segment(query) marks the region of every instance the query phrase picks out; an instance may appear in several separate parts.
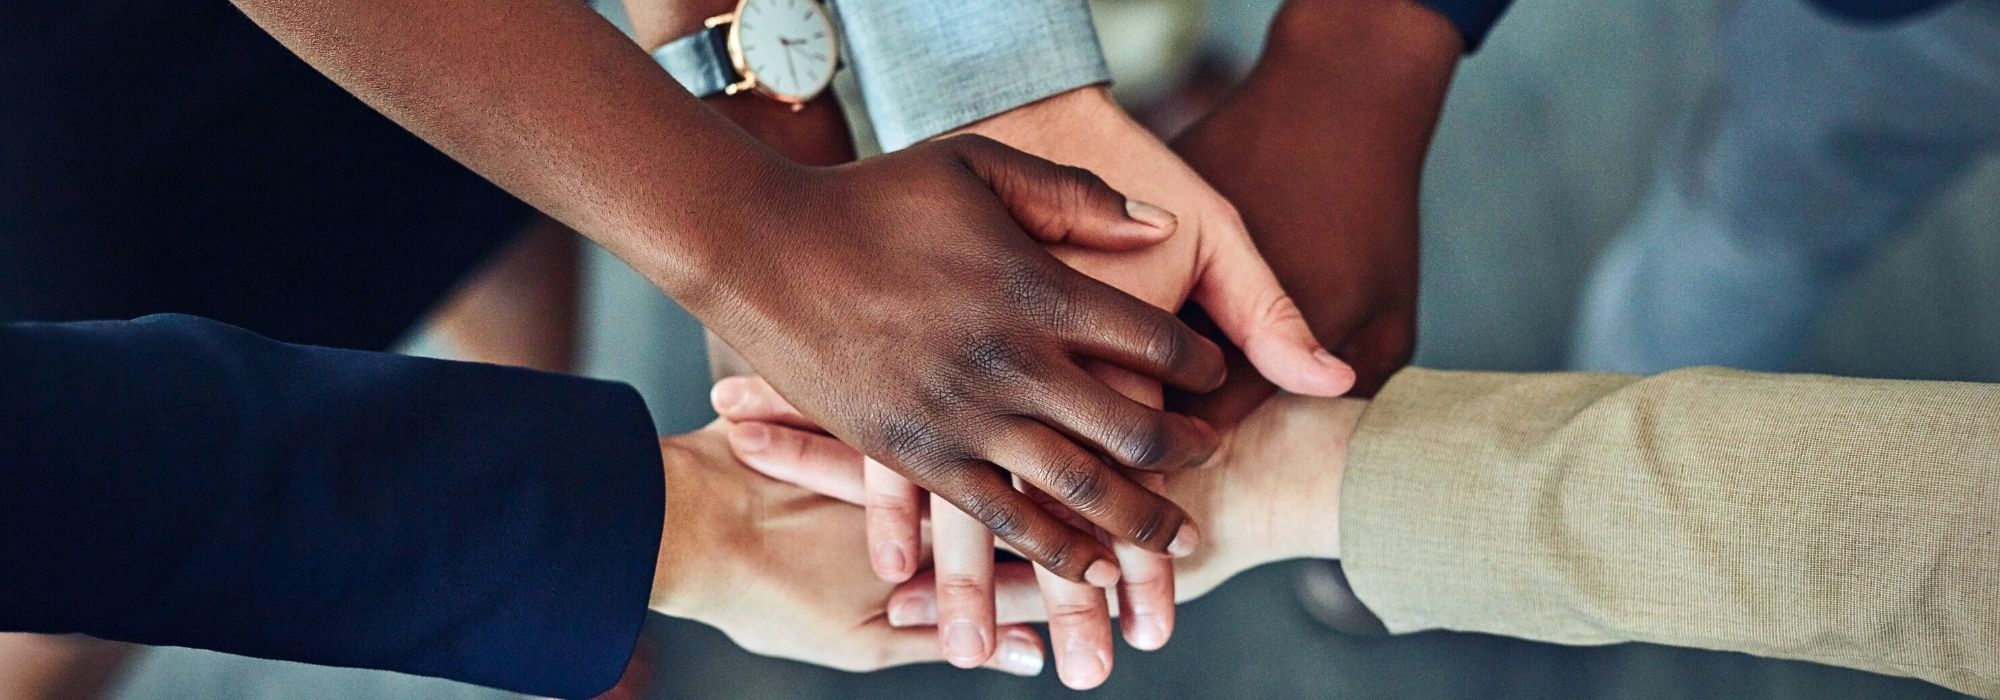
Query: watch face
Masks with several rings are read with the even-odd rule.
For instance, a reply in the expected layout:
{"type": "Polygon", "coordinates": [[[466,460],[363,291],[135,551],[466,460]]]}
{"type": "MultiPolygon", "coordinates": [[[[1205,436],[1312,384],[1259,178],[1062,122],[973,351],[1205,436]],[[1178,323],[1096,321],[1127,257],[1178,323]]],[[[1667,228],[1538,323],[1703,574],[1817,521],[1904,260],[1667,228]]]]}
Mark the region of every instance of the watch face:
{"type": "Polygon", "coordinates": [[[760,89],[782,100],[800,102],[816,96],[830,83],[837,66],[837,51],[832,22],[823,6],[815,0],[745,0],[740,7],[732,34],[733,56],[741,73],[755,79],[760,89]]]}

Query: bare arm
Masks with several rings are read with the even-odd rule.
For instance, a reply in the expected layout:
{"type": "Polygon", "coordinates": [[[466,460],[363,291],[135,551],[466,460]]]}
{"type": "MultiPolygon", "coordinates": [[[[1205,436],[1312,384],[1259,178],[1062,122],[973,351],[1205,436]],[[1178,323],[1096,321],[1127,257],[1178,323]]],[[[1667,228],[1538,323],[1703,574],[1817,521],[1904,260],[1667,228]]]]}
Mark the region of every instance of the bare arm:
{"type": "Polygon", "coordinates": [[[616,252],[670,292],[689,282],[685,262],[697,259],[728,230],[710,202],[726,202],[777,164],[777,157],[685,92],[616,29],[581,2],[566,0],[518,0],[501,4],[482,0],[239,0],[235,3],[288,47],[363,100],[511,192],[616,252]]]}

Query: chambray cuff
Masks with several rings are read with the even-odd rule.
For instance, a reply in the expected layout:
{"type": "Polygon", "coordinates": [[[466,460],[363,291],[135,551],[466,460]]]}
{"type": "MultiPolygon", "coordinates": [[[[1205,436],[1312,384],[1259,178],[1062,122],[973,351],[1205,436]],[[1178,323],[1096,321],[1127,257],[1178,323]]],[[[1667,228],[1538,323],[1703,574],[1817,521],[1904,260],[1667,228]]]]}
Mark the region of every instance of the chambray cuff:
{"type": "Polygon", "coordinates": [[[1002,2],[973,2],[966,0],[839,0],[847,58],[857,78],[875,131],[885,151],[897,150],[1002,112],[1080,87],[1108,82],[1110,77],[1085,0],[1009,0],[1002,2]]]}

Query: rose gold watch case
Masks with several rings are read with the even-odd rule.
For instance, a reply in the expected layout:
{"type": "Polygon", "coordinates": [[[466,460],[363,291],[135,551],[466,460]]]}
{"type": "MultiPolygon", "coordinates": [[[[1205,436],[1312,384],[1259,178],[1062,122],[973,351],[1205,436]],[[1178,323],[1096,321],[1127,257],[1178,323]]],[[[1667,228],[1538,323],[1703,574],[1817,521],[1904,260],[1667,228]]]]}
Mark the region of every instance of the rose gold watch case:
{"type": "Polygon", "coordinates": [[[820,0],[805,0],[817,8],[821,19],[825,22],[835,67],[810,94],[800,97],[790,96],[775,92],[765,85],[744,58],[741,45],[741,24],[738,19],[752,0],[738,0],[733,12],[711,17],[704,21],[704,26],[711,28],[724,24],[730,24],[727,36],[726,49],[734,69],[743,77],[742,81],[725,87],[724,94],[732,96],[747,91],[752,91],[766,98],[789,105],[794,112],[803,110],[806,104],[824,93],[829,87],[840,62],[840,40],[829,10],[820,0]]]}

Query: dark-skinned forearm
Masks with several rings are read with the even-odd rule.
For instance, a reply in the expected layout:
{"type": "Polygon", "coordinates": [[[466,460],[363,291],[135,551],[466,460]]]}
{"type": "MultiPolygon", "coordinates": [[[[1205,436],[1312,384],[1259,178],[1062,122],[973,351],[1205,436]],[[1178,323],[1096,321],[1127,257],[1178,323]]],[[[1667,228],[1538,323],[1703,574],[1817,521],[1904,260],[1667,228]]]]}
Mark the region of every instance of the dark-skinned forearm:
{"type": "Polygon", "coordinates": [[[1264,55],[1242,89],[1266,104],[1290,103],[1287,119],[1297,122],[1302,131],[1316,133],[1331,155],[1348,155],[1342,162],[1371,163],[1384,170],[1403,174],[1394,185],[1412,192],[1416,183],[1408,176],[1419,171],[1463,46],[1455,30],[1442,16],[1411,0],[1289,0],[1274,19],[1264,55]]]}
{"type": "Polygon", "coordinates": [[[1321,340],[1355,365],[1361,380],[1356,390],[1365,396],[1408,360],[1414,343],[1418,255],[1418,192],[1424,160],[1461,48],[1457,33],[1442,17],[1411,0],[1291,0],[1274,21],[1266,53],[1249,78],[1195,142],[1208,144],[1197,168],[1224,168],[1233,172],[1205,172],[1241,209],[1259,246],[1321,340]],[[1219,158],[1211,153],[1225,143],[1224,154],[1219,158]]]}
{"type": "Polygon", "coordinates": [[[785,168],[782,160],[686,93],[615,28],[582,3],[571,0],[235,0],[241,9],[295,52],[375,108],[501,186],[612,250],[676,296],[704,294],[706,262],[728,254],[730,234],[742,228],[739,202],[746,183],[762,181],[785,168]]]}

